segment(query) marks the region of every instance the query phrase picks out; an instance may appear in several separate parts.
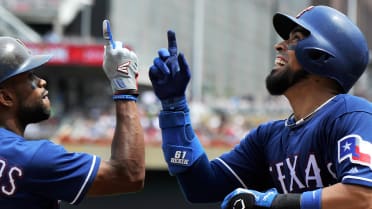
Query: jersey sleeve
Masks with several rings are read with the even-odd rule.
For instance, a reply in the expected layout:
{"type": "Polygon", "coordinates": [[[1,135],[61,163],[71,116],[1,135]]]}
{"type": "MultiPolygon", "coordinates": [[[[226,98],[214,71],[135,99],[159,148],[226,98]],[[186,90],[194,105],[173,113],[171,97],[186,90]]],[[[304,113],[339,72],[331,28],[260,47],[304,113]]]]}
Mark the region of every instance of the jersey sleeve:
{"type": "Polygon", "coordinates": [[[240,183],[239,187],[250,188],[254,188],[257,190],[263,190],[268,188],[273,185],[271,177],[269,172],[267,168],[269,167],[266,162],[265,152],[265,148],[268,138],[271,138],[267,134],[269,133],[268,129],[272,128],[271,123],[267,123],[259,126],[255,129],[251,130],[241,141],[238,145],[237,145],[230,151],[213,160],[215,163],[219,164],[221,168],[233,178],[240,183]]]}
{"type": "Polygon", "coordinates": [[[100,158],[94,155],[83,153],[79,153],[67,152],[63,147],[48,141],[41,146],[34,155],[31,161],[27,167],[26,173],[25,175],[27,184],[33,193],[37,193],[43,196],[68,202],[71,204],[78,204],[83,198],[94,180],[100,165],[100,158]]]}
{"type": "Polygon", "coordinates": [[[372,114],[368,112],[360,111],[346,114],[336,120],[333,128],[336,135],[334,138],[338,139],[333,145],[333,155],[338,180],[346,184],[353,184],[372,187],[372,130],[371,132],[372,124],[372,114]]]}

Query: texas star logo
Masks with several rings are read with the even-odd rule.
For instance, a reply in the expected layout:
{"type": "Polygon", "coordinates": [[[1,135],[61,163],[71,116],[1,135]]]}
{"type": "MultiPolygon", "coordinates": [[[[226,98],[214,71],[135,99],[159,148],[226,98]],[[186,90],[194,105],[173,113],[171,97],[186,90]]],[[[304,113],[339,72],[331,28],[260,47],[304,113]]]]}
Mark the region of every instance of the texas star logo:
{"type": "Polygon", "coordinates": [[[372,145],[369,141],[363,140],[361,136],[353,134],[354,135],[349,135],[344,137],[338,141],[338,162],[340,163],[347,159],[348,159],[353,163],[370,167],[372,170],[372,145]]]}
{"type": "Polygon", "coordinates": [[[117,71],[122,72],[120,73],[128,74],[128,67],[130,66],[131,62],[129,61],[126,62],[118,66],[117,71]]]}

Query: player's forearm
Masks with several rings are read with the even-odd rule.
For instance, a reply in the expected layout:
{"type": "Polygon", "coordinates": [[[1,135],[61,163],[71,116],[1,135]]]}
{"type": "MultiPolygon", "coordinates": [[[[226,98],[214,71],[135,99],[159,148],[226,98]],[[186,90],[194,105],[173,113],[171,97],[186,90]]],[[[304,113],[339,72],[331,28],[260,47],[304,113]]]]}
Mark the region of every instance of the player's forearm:
{"type": "Polygon", "coordinates": [[[370,188],[360,186],[350,185],[339,183],[334,185],[324,188],[322,192],[322,209],[331,209],[335,208],[340,209],[363,209],[372,208],[372,189],[370,188]]]}
{"type": "Polygon", "coordinates": [[[318,192],[313,191],[311,192],[307,192],[307,196],[303,192],[301,196],[295,196],[299,194],[278,195],[274,200],[271,208],[284,209],[288,209],[288,202],[290,206],[294,206],[290,208],[307,209],[309,208],[314,209],[335,209],[333,208],[342,209],[368,209],[372,208],[372,189],[364,187],[352,185],[348,185],[341,183],[337,183],[337,184],[317,190],[318,192]]]}
{"type": "Polygon", "coordinates": [[[210,162],[205,154],[203,154],[187,171],[176,175],[177,179],[185,197],[189,202],[194,203],[205,203],[218,202],[225,196],[226,192],[230,191],[237,186],[232,184],[232,182],[225,178],[221,170],[216,167],[216,164],[210,162]]]}
{"type": "Polygon", "coordinates": [[[143,132],[140,121],[136,104],[134,101],[116,101],[116,110],[117,122],[113,139],[111,149],[111,157],[110,161],[115,168],[116,168],[119,175],[124,175],[128,181],[133,182],[138,182],[143,185],[143,181],[145,173],[145,154],[143,132]]]}

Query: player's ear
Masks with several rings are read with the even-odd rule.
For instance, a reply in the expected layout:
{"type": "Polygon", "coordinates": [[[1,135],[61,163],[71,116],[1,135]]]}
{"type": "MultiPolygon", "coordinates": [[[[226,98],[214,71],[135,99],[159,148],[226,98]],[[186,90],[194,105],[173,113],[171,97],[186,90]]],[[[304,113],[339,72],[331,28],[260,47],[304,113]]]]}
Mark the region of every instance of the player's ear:
{"type": "Polygon", "coordinates": [[[13,97],[10,91],[9,91],[5,88],[0,87],[0,105],[3,106],[8,107],[12,106],[14,102],[13,97]]]}

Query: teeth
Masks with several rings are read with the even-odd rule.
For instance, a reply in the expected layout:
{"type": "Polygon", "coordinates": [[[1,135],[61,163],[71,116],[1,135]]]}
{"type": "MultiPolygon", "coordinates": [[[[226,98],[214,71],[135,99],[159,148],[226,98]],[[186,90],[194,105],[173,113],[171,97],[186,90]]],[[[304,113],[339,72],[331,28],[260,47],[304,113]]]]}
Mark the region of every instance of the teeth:
{"type": "Polygon", "coordinates": [[[287,63],[285,61],[279,58],[276,58],[275,60],[275,64],[280,65],[284,65],[287,63]]]}

